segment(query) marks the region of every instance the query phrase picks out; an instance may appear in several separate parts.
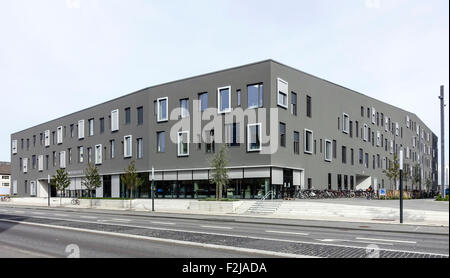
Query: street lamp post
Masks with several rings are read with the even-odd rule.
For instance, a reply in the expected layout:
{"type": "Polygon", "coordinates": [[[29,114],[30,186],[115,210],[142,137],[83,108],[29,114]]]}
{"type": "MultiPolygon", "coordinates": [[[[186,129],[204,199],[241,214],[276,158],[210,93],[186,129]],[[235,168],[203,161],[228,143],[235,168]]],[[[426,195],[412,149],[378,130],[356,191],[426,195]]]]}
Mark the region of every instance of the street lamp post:
{"type": "Polygon", "coordinates": [[[50,181],[51,181],[50,179],[50,175],[48,175],[48,207],[50,207],[50,198],[51,194],[50,181]]]}
{"type": "Polygon", "coordinates": [[[403,176],[403,149],[401,149],[400,152],[400,164],[399,171],[400,181],[399,185],[400,193],[400,223],[403,223],[403,176]]]}
{"type": "Polygon", "coordinates": [[[440,107],[441,117],[440,115],[441,121],[441,194],[442,198],[445,198],[445,193],[446,195],[445,188],[445,143],[444,138],[445,134],[444,125],[444,86],[441,86],[440,89],[440,98],[439,96],[440,102],[440,107]]]}
{"type": "Polygon", "coordinates": [[[152,212],[156,211],[154,209],[154,190],[155,192],[154,183],[154,168],[152,165],[151,181],[151,190],[152,206],[152,212]]]}

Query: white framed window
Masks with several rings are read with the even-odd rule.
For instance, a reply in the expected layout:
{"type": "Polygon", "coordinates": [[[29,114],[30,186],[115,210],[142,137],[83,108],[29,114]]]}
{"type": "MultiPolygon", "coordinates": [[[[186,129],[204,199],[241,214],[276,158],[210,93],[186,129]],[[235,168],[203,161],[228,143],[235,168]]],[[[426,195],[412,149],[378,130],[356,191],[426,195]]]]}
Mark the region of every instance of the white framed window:
{"type": "Polygon", "coordinates": [[[44,159],[43,155],[39,155],[38,158],[38,171],[42,172],[44,169],[43,165],[44,159]]]}
{"type": "Polygon", "coordinates": [[[35,196],[38,194],[36,194],[37,192],[36,181],[30,181],[30,196],[35,196]]]}
{"type": "Polygon", "coordinates": [[[409,159],[410,159],[410,151],[409,147],[406,147],[406,158],[409,159]]]}
{"type": "Polygon", "coordinates": [[[88,120],[89,128],[89,136],[94,136],[94,119],[90,119],[88,120]]]}
{"type": "Polygon", "coordinates": [[[17,154],[17,140],[12,140],[12,152],[13,154],[17,154]]]}
{"type": "Polygon", "coordinates": [[[248,124],[247,127],[247,151],[250,152],[260,151],[262,150],[261,139],[261,123],[256,123],[254,124],[248,124]]]}
{"type": "Polygon", "coordinates": [[[137,141],[137,158],[139,159],[143,158],[143,140],[142,138],[138,138],[137,141]]]}
{"type": "Polygon", "coordinates": [[[372,114],[372,123],[375,124],[376,122],[376,111],[374,107],[371,108],[372,114]]]}
{"type": "Polygon", "coordinates": [[[389,131],[389,118],[387,117],[385,117],[385,121],[384,125],[385,127],[385,131],[389,131]]]}
{"type": "Polygon", "coordinates": [[[127,135],[129,136],[124,136],[124,157],[132,157],[132,135],[127,135]]]}
{"type": "Polygon", "coordinates": [[[46,147],[50,146],[50,130],[46,130],[44,133],[44,143],[46,147]]]}
{"type": "Polygon", "coordinates": [[[395,124],[395,132],[396,136],[399,136],[399,124],[397,121],[395,124]]]}
{"type": "Polygon", "coordinates": [[[85,132],[84,124],[84,120],[79,120],[78,123],[78,139],[83,139],[84,137],[84,130],[85,132]]]}
{"type": "Polygon", "coordinates": [[[263,85],[261,82],[260,84],[256,84],[250,85],[247,86],[247,97],[248,102],[247,107],[248,109],[257,108],[263,107],[263,85]]]}
{"type": "Polygon", "coordinates": [[[23,173],[27,173],[28,169],[28,158],[23,158],[23,173]]]}
{"type": "Polygon", "coordinates": [[[178,133],[178,137],[177,144],[178,156],[189,156],[189,144],[190,140],[189,131],[181,131],[179,132],[178,133]]]}
{"type": "Polygon", "coordinates": [[[379,146],[381,145],[381,135],[380,131],[377,130],[377,134],[376,145],[379,146]]]}
{"type": "Polygon", "coordinates": [[[406,117],[406,127],[409,128],[410,126],[410,119],[408,115],[406,117]]]}
{"type": "Polygon", "coordinates": [[[102,164],[102,144],[97,144],[99,145],[95,145],[95,164],[102,164]]]}
{"type": "Polygon", "coordinates": [[[57,129],[57,144],[62,144],[63,142],[63,127],[61,126],[60,125],[57,129]]]}
{"type": "Polygon", "coordinates": [[[111,111],[111,130],[112,132],[120,130],[119,129],[119,109],[116,109],[111,111]]]}
{"type": "Polygon", "coordinates": [[[115,140],[110,140],[110,157],[111,159],[115,158],[115,140]]]}
{"type": "Polygon", "coordinates": [[[60,164],[60,168],[66,168],[66,153],[65,151],[61,151],[59,155],[60,164]]]}
{"type": "Polygon", "coordinates": [[[18,193],[17,186],[17,180],[13,180],[12,184],[13,194],[14,195],[16,195],[18,193]]]}
{"type": "Polygon", "coordinates": [[[85,147],[82,146],[78,147],[79,159],[79,163],[83,163],[84,161],[84,148],[85,147]]]}
{"type": "Polygon", "coordinates": [[[185,98],[180,100],[180,110],[181,118],[185,118],[190,116],[189,103],[189,98],[185,98]]]}
{"type": "Polygon", "coordinates": [[[280,78],[277,78],[277,104],[287,109],[288,107],[288,82],[287,82],[280,78]]]}
{"type": "Polygon", "coordinates": [[[419,135],[420,126],[418,125],[416,125],[416,133],[418,137],[419,135]]]}
{"type": "Polygon", "coordinates": [[[364,141],[368,141],[368,128],[367,124],[364,124],[363,127],[363,139],[364,141]]]}
{"type": "Polygon", "coordinates": [[[310,154],[314,153],[313,152],[313,131],[306,129],[304,131],[304,152],[310,154]]]}
{"type": "Polygon", "coordinates": [[[332,160],[332,144],[331,140],[326,139],[324,142],[325,144],[324,148],[325,152],[325,161],[331,162],[332,160]]]}
{"type": "Polygon", "coordinates": [[[390,140],[390,153],[393,154],[394,150],[394,145],[393,140],[390,140]]]}
{"type": "Polygon", "coordinates": [[[343,121],[342,119],[343,132],[348,134],[349,132],[349,115],[345,113],[343,113],[343,121]]]}
{"type": "Polygon", "coordinates": [[[169,120],[168,119],[168,97],[157,98],[157,122],[161,122],[169,120]]]}
{"type": "Polygon", "coordinates": [[[227,87],[222,87],[217,89],[218,109],[218,113],[226,113],[231,112],[231,86],[225,86],[227,87]]]}

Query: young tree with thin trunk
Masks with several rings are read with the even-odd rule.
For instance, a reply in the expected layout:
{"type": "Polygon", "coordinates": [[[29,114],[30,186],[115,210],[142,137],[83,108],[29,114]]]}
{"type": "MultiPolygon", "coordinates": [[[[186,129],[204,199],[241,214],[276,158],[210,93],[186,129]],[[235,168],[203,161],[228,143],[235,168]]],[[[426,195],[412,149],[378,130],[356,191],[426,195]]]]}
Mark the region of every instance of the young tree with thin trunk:
{"type": "Polygon", "coordinates": [[[130,192],[130,211],[132,207],[132,199],[133,191],[141,186],[144,182],[144,180],[138,176],[135,166],[135,162],[133,159],[125,170],[125,174],[121,175],[121,180],[124,185],[130,192]]]}
{"type": "Polygon", "coordinates": [[[64,170],[66,169],[58,169],[55,176],[52,177],[51,182],[51,186],[55,187],[56,190],[60,192],[60,206],[62,206],[62,194],[65,189],[70,185],[70,180],[68,176],[68,173],[64,170]]]}
{"type": "Polygon", "coordinates": [[[221,200],[223,188],[229,183],[228,171],[226,168],[228,162],[226,158],[227,146],[223,145],[218,152],[213,158],[210,164],[212,169],[213,167],[210,183],[216,185],[216,200],[221,200]]]}
{"type": "Polygon", "coordinates": [[[102,181],[100,176],[98,172],[98,168],[90,163],[88,163],[88,167],[85,170],[85,176],[82,180],[82,184],[85,186],[89,193],[89,197],[91,197],[90,202],[90,206],[92,209],[92,191],[102,186],[102,181]]]}
{"type": "Polygon", "coordinates": [[[400,167],[398,159],[396,154],[394,154],[392,164],[390,160],[388,160],[389,167],[388,168],[388,169],[383,171],[383,174],[384,172],[389,180],[390,180],[392,186],[392,181],[394,181],[395,186],[399,176],[399,171],[400,167]]]}

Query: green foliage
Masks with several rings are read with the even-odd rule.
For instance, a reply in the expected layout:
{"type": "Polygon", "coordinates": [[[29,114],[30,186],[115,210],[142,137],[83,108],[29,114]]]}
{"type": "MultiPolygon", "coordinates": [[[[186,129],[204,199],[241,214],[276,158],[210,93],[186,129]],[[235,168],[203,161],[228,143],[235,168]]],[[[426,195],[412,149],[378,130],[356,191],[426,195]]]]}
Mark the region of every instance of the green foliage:
{"type": "Polygon", "coordinates": [[[121,177],[121,181],[128,190],[130,190],[130,205],[131,203],[132,195],[134,190],[138,188],[143,184],[144,184],[144,180],[138,176],[135,166],[135,162],[133,159],[125,170],[125,175],[124,173],[121,177]]]}
{"type": "Polygon", "coordinates": [[[226,168],[228,162],[226,158],[227,146],[223,145],[218,152],[213,158],[210,162],[211,168],[213,168],[210,180],[210,183],[216,185],[216,200],[222,200],[222,194],[223,188],[229,183],[228,171],[226,168]]]}
{"type": "Polygon", "coordinates": [[[443,199],[440,193],[436,198],[436,201],[449,201],[449,195],[446,195],[445,199],[444,197],[443,199]]]}
{"type": "Polygon", "coordinates": [[[388,169],[383,171],[383,173],[385,173],[387,177],[391,183],[391,185],[393,180],[395,184],[398,179],[399,179],[399,169],[400,167],[398,159],[396,154],[394,152],[392,164],[390,160],[387,162],[389,165],[388,169]]]}
{"type": "Polygon", "coordinates": [[[85,176],[82,180],[82,183],[86,188],[89,192],[89,196],[91,196],[92,191],[102,186],[102,181],[100,176],[98,172],[98,168],[90,163],[88,163],[88,168],[85,169],[85,176]]]}
{"type": "Polygon", "coordinates": [[[51,182],[51,186],[55,187],[57,191],[63,192],[70,184],[70,180],[68,176],[68,173],[64,170],[66,169],[59,169],[56,171],[56,175],[52,177],[51,182]]]}

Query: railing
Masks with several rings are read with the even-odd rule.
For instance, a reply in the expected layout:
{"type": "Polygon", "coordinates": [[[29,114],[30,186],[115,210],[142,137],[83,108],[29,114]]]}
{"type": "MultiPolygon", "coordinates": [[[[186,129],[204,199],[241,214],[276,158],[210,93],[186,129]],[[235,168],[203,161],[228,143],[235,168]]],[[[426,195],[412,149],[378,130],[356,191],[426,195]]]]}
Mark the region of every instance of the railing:
{"type": "Polygon", "coordinates": [[[270,191],[266,193],[261,199],[261,201],[265,201],[270,195],[272,198],[270,199],[273,199],[273,195],[273,191],[270,191]]]}

